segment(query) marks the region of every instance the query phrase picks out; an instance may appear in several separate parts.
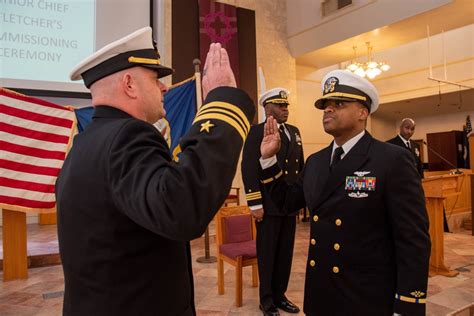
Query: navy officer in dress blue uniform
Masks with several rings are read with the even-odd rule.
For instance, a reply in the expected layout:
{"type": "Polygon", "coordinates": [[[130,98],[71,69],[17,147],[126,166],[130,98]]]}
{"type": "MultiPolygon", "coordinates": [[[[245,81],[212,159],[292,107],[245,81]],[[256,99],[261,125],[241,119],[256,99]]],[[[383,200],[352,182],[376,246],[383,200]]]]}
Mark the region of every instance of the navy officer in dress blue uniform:
{"type": "Polygon", "coordinates": [[[415,131],[415,121],[410,118],[404,118],[401,122],[399,129],[399,134],[393,138],[387,141],[388,142],[402,147],[408,150],[413,154],[418,172],[420,177],[422,178],[424,177],[423,166],[421,160],[420,152],[420,148],[418,144],[411,139],[415,131]]]}
{"type": "Polygon", "coordinates": [[[204,105],[200,108],[190,129],[180,142],[181,154],[179,162],[172,161],[166,140],[152,124],[164,117],[163,96],[167,88],[159,79],[172,73],[172,69],[161,65],[158,53],[153,49],[151,28],[146,27],[104,47],[79,64],[71,73],[71,80],[82,79],[91,92],[95,111],[92,121],[83,132],[75,137],[72,148],[65,161],[56,184],[59,247],[64,271],[65,286],[63,315],[195,315],[192,269],[189,240],[200,237],[226,198],[236,171],[239,155],[255,111],[253,103],[247,94],[237,89],[226,51],[218,44],[211,44],[204,69],[206,73],[203,78],[204,105]]]}
{"type": "Polygon", "coordinates": [[[268,118],[261,147],[262,181],[270,191],[273,199],[286,204],[289,210],[295,210],[307,205],[312,215],[305,287],[304,312],[308,315],[357,315],[390,316],[394,314],[409,315],[425,315],[425,307],[431,243],[428,230],[428,220],[420,178],[415,167],[413,155],[405,149],[375,139],[365,129],[368,116],[376,110],[379,103],[377,90],[369,81],[347,71],[335,70],[328,73],[322,81],[323,96],[315,102],[315,106],[323,111],[323,124],[325,132],[333,136],[334,140],[328,147],[310,156],[298,181],[290,187],[283,181],[284,177],[275,157],[280,145],[280,137],[275,120],[268,118]]]}
{"type": "MultiPolygon", "coordinates": [[[[264,123],[252,126],[244,146],[241,166],[247,201],[253,215],[256,219],[257,237],[257,253],[260,284],[259,290],[260,300],[260,308],[264,315],[279,315],[277,307],[289,313],[298,313],[300,309],[285,296],[290,277],[293,253],[296,222],[296,217],[282,209],[283,205],[274,203],[260,182],[260,145],[263,137],[264,123]]],[[[291,184],[295,182],[304,165],[304,160],[301,136],[297,127],[286,123],[289,115],[288,90],[280,87],[276,87],[262,94],[259,99],[259,104],[264,107],[266,116],[271,116],[277,120],[281,137],[281,149],[277,155],[277,159],[287,182],[291,184]]]]}

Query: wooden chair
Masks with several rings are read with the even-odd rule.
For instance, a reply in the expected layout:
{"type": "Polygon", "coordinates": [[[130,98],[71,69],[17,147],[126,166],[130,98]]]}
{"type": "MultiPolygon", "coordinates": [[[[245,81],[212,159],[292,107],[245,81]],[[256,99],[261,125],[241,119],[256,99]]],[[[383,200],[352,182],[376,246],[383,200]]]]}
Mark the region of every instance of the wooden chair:
{"type": "Polygon", "coordinates": [[[238,187],[232,187],[224,203],[224,206],[229,206],[230,203],[236,203],[234,204],[238,206],[240,205],[239,198],[240,188],[238,187]]]}
{"type": "Polygon", "coordinates": [[[258,287],[258,277],[256,247],[256,230],[254,221],[251,216],[249,206],[236,206],[232,207],[222,207],[216,215],[216,239],[217,253],[218,285],[218,295],[224,295],[224,261],[232,265],[236,268],[235,273],[236,284],[235,303],[237,307],[242,306],[242,268],[246,266],[252,266],[252,283],[253,287],[258,287]]]}

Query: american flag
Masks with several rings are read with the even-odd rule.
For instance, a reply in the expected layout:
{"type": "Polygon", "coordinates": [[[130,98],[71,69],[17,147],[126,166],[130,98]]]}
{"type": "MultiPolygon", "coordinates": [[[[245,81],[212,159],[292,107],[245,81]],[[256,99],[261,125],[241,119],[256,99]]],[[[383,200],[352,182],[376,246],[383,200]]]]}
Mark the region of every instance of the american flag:
{"type": "Polygon", "coordinates": [[[42,100],[22,95],[6,89],[0,88],[0,207],[12,210],[25,211],[37,209],[43,210],[55,208],[55,194],[54,185],[72,140],[72,136],[76,131],[76,120],[74,112],[64,107],[42,100]]]}

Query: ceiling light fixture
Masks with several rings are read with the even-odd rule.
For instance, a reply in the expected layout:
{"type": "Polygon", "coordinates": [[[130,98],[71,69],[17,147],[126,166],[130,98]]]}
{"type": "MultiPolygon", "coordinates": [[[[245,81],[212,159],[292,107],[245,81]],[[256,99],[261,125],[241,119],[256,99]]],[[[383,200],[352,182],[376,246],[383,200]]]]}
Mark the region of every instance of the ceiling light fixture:
{"type": "Polygon", "coordinates": [[[346,68],[346,70],[350,71],[362,77],[366,77],[372,79],[381,74],[381,73],[390,69],[390,65],[384,62],[377,62],[373,60],[372,55],[372,51],[373,47],[370,46],[370,42],[366,42],[367,50],[367,61],[363,63],[356,62],[357,57],[356,52],[357,47],[355,46],[353,47],[354,53],[354,58],[346,68]]]}

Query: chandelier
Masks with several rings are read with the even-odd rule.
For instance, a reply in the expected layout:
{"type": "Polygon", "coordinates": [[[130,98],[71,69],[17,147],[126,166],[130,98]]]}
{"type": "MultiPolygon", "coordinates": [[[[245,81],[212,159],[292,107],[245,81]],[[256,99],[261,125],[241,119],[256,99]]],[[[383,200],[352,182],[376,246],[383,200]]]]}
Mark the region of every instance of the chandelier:
{"type": "Polygon", "coordinates": [[[366,42],[367,48],[367,61],[363,63],[356,62],[356,51],[357,47],[355,46],[353,47],[354,53],[354,58],[346,68],[346,70],[350,71],[362,77],[366,77],[372,79],[381,74],[381,73],[390,69],[390,65],[384,62],[377,62],[372,59],[372,51],[373,47],[370,46],[370,42],[366,42]]]}

